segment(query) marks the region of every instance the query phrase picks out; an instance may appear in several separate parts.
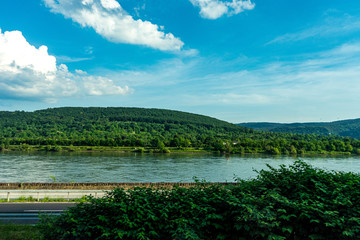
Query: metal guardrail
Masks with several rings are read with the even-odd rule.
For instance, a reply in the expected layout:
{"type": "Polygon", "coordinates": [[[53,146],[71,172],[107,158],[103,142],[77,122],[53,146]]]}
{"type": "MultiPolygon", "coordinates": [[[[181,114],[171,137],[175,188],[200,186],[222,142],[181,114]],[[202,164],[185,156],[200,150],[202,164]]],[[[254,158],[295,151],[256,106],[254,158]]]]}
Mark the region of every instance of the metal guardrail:
{"type": "MultiPolygon", "coordinates": [[[[93,195],[95,198],[102,197],[107,193],[105,192],[111,190],[117,187],[128,189],[139,187],[164,188],[171,188],[175,186],[184,187],[191,187],[196,186],[196,183],[170,183],[163,182],[159,183],[0,183],[0,199],[7,199],[7,201],[23,198],[31,198],[38,201],[45,198],[52,199],[65,199],[69,200],[74,199],[80,199],[86,195],[93,195]]],[[[208,183],[211,184],[232,185],[237,183],[208,183]]]]}
{"type": "Polygon", "coordinates": [[[11,200],[15,200],[23,198],[24,199],[32,199],[38,201],[45,199],[64,199],[69,201],[73,199],[80,199],[84,196],[91,195],[96,198],[103,197],[107,192],[103,190],[0,190],[0,199],[5,199],[9,202],[11,200]]]}
{"type": "MultiPolygon", "coordinates": [[[[169,182],[157,182],[153,183],[149,182],[137,183],[132,182],[122,183],[104,183],[98,182],[100,183],[0,183],[0,190],[28,190],[33,189],[35,190],[40,189],[47,190],[51,189],[53,190],[57,189],[62,190],[66,189],[77,190],[75,189],[84,190],[111,190],[115,188],[121,188],[128,189],[136,187],[141,187],[164,188],[171,188],[175,186],[184,187],[192,187],[198,185],[195,183],[169,182]]],[[[220,183],[208,183],[211,184],[221,184],[223,185],[236,184],[228,182],[224,183],[218,182],[220,183]]]]}
{"type": "Polygon", "coordinates": [[[59,216],[63,211],[58,210],[58,211],[51,210],[48,210],[44,211],[30,211],[26,212],[6,213],[0,213],[0,223],[7,224],[5,223],[18,224],[35,224],[39,222],[40,220],[40,214],[45,214],[51,216],[59,216]]]}

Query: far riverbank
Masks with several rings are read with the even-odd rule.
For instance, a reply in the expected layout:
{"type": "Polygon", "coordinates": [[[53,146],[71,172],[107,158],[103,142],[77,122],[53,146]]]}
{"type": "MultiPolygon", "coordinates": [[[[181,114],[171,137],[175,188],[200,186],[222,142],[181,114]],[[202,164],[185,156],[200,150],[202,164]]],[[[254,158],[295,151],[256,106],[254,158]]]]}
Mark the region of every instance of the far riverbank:
{"type": "Polygon", "coordinates": [[[211,149],[200,148],[186,147],[188,148],[182,147],[181,148],[175,147],[168,147],[160,149],[149,147],[128,147],[92,146],[77,146],[41,145],[34,145],[22,144],[20,145],[11,145],[6,148],[0,149],[0,152],[92,152],[135,153],[167,153],[190,154],[194,154],[198,153],[203,154],[211,153],[224,154],[230,155],[231,154],[240,154],[244,155],[249,154],[281,155],[290,156],[315,156],[320,155],[325,156],[327,155],[332,156],[336,155],[343,156],[360,155],[360,153],[345,152],[335,151],[311,151],[295,153],[290,153],[270,152],[266,151],[246,150],[239,152],[215,151],[211,149]]]}

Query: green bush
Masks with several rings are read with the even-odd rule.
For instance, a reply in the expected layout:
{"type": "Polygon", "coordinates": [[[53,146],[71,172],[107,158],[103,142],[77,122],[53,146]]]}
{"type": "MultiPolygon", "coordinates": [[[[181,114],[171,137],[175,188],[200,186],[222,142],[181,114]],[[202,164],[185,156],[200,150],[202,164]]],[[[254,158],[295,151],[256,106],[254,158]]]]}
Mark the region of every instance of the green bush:
{"type": "Polygon", "coordinates": [[[44,217],[39,225],[45,239],[360,239],[360,176],[352,173],[342,173],[330,172],[314,168],[301,161],[297,161],[289,167],[281,166],[278,170],[269,166],[270,170],[262,170],[256,179],[248,180],[237,180],[236,184],[221,185],[199,182],[196,187],[188,188],[177,187],[170,189],[133,188],[132,190],[116,189],[108,193],[104,198],[98,199],[88,197],[89,203],[81,203],[60,216],[54,218],[50,217],[44,217]]]}

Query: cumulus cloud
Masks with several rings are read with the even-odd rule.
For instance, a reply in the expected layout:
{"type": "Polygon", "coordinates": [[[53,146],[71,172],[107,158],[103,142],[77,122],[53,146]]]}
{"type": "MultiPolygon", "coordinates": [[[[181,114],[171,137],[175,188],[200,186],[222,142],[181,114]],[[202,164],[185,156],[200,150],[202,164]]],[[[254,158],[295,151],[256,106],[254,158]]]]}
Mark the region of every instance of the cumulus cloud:
{"type": "Polygon", "coordinates": [[[46,45],[38,48],[29,44],[20,31],[9,31],[2,33],[0,28],[0,92],[3,97],[48,99],[76,95],[101,95],[124,94],[131,92],[130,88],[117,86],[112,80],[104,77],[94,76],[90,75],[83,71],[78,70],[73,73],[69,71],[66,65],[62,64],[57,66],[55,57],[48,54],[46,45]]]}
{"type": "Polygon", "coordinates": [[[215,0],[190,0],[193,5],[200,8],[200,14],[203,18],[212,19],[216,19],[221,17],[226,14],[227,15],[231,16],[239,13],[244,11],[245,10],[252,10],[255,6],[256,5],[250,1],[252,0],[232,0],[232,2],[215,0]]]}
{"type": "Polygon", "coordinates": [[[37,72],[45,75],[50,74],[56,70],[56,60],[54,56],[49,56],[47,50],[48,50],[46,46],[42,46],[37,49],[29,44],[23,36],[21,32],[18,31],[6,32],[3,35],[0,28],[0,71],[7,71],[15,73],[21,70],[19,69],[30,68],[37,72]]]}
{"type": "Polygon", "coordinates": [[[184,44],[180,39],[175,37],[172,33],[164,33],[159,26],[148,21],[136,20],[126,12],[116,0],[85,0],[81,1],[75,0],[43,0],[47,7],[51,8],[51,11],[55,13],[59,13],[79,24],[83,27],[91,27],[99,34],[111,42],[120,43],[126,43],[130,44],[143,45],[164,51],[179,51],[184,44]]]}

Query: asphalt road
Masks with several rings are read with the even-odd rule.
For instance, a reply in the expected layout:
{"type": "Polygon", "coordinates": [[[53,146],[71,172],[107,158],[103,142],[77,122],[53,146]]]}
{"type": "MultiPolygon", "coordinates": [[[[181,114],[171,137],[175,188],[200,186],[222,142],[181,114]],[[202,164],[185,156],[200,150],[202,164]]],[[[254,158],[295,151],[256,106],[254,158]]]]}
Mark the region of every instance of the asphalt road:
{"type": "Polygon", "coordinates": [[[0,223],[5,223],[28,224],[35,224],[39,222],[39,214],[44,213],[56,215],[60,214],[69,207],[73,206],[77,203],[60,203],[50,202],[48,203],[0,203],[0,223]]]}

